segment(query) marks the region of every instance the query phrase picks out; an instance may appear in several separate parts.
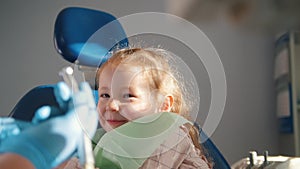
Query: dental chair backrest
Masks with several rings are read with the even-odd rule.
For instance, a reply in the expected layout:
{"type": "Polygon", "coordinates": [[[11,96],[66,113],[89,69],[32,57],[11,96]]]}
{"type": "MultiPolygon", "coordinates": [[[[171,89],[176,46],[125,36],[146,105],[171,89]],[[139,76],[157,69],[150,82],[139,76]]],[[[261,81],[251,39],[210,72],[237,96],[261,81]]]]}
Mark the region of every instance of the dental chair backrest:
{"type": "Polygon", "coordinates": [[[54,86],[52,85],[46,85],[42,86],[38,86],[32,89],[23,96],[15,106],[11,112],[10,112],[9,116],[19,120],[27,121],[31,121],[34,115],[38,108],[48,105],[56,107],[58,107],[58,104],[55,98],[53,90],[54,90],[54,86]]]}
{"type": "MultiPolygon", "coordinates": [[[[66,60],[80,67],[81,66],[94,68],[97,67],[107,59],[109,51],[116,47],[123,47],[128,45],[128,41],[125,33],[121,25],[114,16],[104,12],[84,8],[72,7],[70,8],[65,8],[58,14],[55,25],[54,36],[55,46],[59,54],[66,60]],[[104,25],[108,23],[113,23],[106,29],[104,25]]],[[[53,93],[53,86],[49,85],[35,87],[24,95],[10,114],[11,117],[21,120],[30,121],[32,118],[36,110],[43,105],[58,106],[53,93]]],[[[195,124],[199,131],[201,140],[207,140],[202,144],[207,151],[208,155],[213,159],[214,165],[214,169],[230,169],[230,166],[224,157],[212,141],[201,129],[197,124],[195,124]]],[[[95,89],[95,95],[97,98],[97,92],[95,89]]],[[[94,83],[90,85],[93,87],[94,83]]]]}

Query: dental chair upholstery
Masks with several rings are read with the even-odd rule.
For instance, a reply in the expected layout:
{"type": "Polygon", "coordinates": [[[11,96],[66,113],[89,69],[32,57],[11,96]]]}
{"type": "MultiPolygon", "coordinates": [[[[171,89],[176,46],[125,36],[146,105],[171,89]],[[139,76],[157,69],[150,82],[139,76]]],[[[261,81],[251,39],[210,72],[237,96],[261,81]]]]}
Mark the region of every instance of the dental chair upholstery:
{"type": "MultiPolygon", "coordinates": [[[[92,35],[100,28],[104,25],[116,19],[116,18],[111,15],[104,12],[83,8],[72,7],[64,9],[58,15],[56,20],[54,34],[55,46],[59,54],[66,60],[72,63],[79,64],[92,67],[97,66],[106,60],[107,53],[116,46],[104,39],[100,40],[100,48],[105,49],[98,51],[88,51],[91,50],[96,50],[94,42],[90,43],[90,36],[92,35]],[[94,54],[103,57],[102,59],[96,58],[94,54]],[[85,49],[85,53],[81,51],[85,49]],[[97,61],[97,65],[93,63],[97,61]],[[73,44],[79,44],[77,46],[73,44]]],[[[36,110],[43,105],[58,106],[58,104],[55,99],[53,91],[53,85],[46,85],[42,86],[39,86],[32,89],[21,98],[12,111],[9,116],[21,120],[30,121],[32,118],[36,110]]],[[[202,144],[207,151],[208,155],[213,159],[214,165],[214,169],[230,169],[230,166],[224,157],[212,141],[199,126],[200,125],[194,124],[199,130],[201,140],[207,140],[202,144]]],[[[116,26],[109,34],[113,37],[120,40],[117,44],[119,46],[125,46],[129,44],[125,33],[120,23],[116,22],[114,26],[116,26]]]]}
{"type": "Polygon", "coordinates": [[[64,59],[72,63],[76,62],[77,65],[81,65],[93,67],[98,67],[102,63],[106,61],[108,52],[117,47],[123,47],[128,45],[128,41],[125,33],[121,25],[115,17],[105,12],[99,11],[83,8],[74,7],[70,7],[62,10],[58,15],[55,23],[54,34],[54,38],[55,46],[59,54],[63,56],[64,59]]]}
{"type": "Polygon", "coordinates": [[[43,106],[48,105],[58,107],[58,104],[55,98],[54,93],[53,91],[54,87],[53,85],[42,85],[44,86],[39,86],[35,87],[25,94],[18,102],[10,113],[9,116],[19,120],[27,121],[31,121],[37,109],[43,106]]]}

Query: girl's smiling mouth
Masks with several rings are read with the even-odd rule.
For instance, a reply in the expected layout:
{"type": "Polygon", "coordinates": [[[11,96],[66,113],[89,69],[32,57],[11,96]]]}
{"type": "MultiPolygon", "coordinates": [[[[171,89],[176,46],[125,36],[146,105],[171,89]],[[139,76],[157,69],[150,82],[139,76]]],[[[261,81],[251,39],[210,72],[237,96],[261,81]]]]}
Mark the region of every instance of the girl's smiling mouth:
{"type": "Polygon", "coordinates": [[[121,120],[110,119],[106,120],[111,126],[116,127],[120,126],[128,122],[127,120],[121,120]]]}

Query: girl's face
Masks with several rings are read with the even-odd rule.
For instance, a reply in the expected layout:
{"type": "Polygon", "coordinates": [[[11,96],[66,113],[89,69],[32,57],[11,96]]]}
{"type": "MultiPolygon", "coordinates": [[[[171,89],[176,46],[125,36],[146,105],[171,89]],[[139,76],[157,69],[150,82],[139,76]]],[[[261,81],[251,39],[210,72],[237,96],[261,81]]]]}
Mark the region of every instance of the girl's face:
{"type": "Polygon", "coordinates": [[[138,67],[134,67],[126,65],[120,65],[116,67],[112,65],[106,65],[102,71],[100,75],[98,92],[99,96],[99,101],[97,105],[100,117],[100,123],[104,130],[109,131],[128,122],[143,116],[154,113],[159,112],[158,108],[157,103],[153,102],[157,99],[154,99],[155,95],[151,93],[148,83],[148,79],[146,79],[142,72],[142,69],[138,67]]]}

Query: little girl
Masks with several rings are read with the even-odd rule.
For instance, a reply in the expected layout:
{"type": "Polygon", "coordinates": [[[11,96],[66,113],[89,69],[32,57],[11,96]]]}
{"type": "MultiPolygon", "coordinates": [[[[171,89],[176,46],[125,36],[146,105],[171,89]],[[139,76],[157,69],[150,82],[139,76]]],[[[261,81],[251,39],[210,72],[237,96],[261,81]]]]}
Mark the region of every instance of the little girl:
{"type": "MultiPolygon", "coordinates": [[[[99,100],[97,105],[102,129],[107,133],[101,138],[92,140],[100,143],[108,135],[114,131],[128,127],[136,120],[163,112],[168,112],[173,117],[183,117],[188,120],[189,118],[189,105],[183,94],[183,87],[175,77],[175,71],[172,70],[168,62],[171,56],[170,53],[162,49],[152,48],[129,48],[125,49],[121,49],[112,54],[109,60],[99,67],[96,76],[96,83],[98,91],[99,100]]],[[[200,144],[198,130],[193,127],[190,123],[183,125],[174,127],[173,133],[166,137],[149,152],[149,156],[141,161],[138,168],[142,169],[151,168],[158,168],[162,169],[177,168],[185,169],[189,168],[206,169],[212,168],[212,162],[208,161],[200,144]]],[[[133,168],[126,165],[133,159],[138,159],[137,156],[123,160],[123,164],[106,163],[102,156],[103,150],[97,150],[95,156],[96,166],[101,169],[114,168],[133,168]]],[[[140,127],[149,125],[154,128],[146,131],[155,131],[158,127],[163,126],[168,120],[160,122],[142,123],[140,127]]],[[[123,144],[123,140],[119,139],[115,145],[112,138],[108,138],[107,141],[113,150],[118,143],[123,144]]],[[[118,155],[110,155],[105,159],[118,161],[118,155]]],[[[137,134],[145,135],[143,130],[139,128],[137,134]]],[[[142,152],[149,146],[154,146],[148,143],[142,150],[136,150],[142,152]]],[[[131,146],[135,149],[138,146],[131,146]]],[[[131,147],[126,150],[131,151],[131,147]]]]}
{"type": "MultiPolygon", "coordinates": [[[[105,131],[109,131],[141,117],[161,112],[170,112],[175,113],[189,119],[189,106],[185,100],[182,91],[182,87],[175,77],[175,74],[168,63],[168,58],[172,57],[168,52],[162,49],[148,48],[130,48],[126,49],[122,49],[114,53],[111,58],[100,67],[97,72],[96,81],[99,96],[98,107],[100,118],[100,124],[105,131]]],[[[168,138],[158,147],[155,150],[150,157],[146,159],[140,168],[211,168],[211,164],[204,155],[203,149],[199,144],[199,140],[189,134],[190,130],[196,131],[191,125],[186,125],[178,128],[176,136],[182,136],[178,138],[178,143],[176,149],[170,148],[168,149],[164,143],[168,143],[168,139],[175,139],[173,138],[168,138]]]]}

